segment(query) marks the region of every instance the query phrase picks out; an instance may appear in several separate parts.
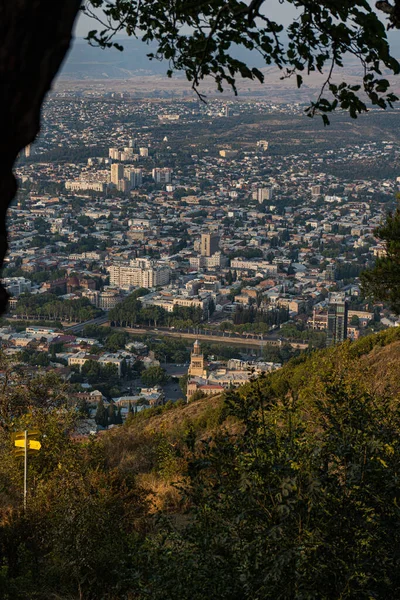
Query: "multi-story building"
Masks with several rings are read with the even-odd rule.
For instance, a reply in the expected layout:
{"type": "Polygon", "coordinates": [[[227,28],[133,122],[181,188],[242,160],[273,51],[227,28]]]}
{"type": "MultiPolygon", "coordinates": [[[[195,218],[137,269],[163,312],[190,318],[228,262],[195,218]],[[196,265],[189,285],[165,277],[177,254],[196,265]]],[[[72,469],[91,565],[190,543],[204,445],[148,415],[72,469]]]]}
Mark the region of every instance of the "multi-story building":
{"type": "Polygon", "coordinates": [[[129,181],[131,188],[136,188],[142,185],[142,169],[140,168],[135,168],[129,167],[131,168],[125,168],[124,172],[125,176],[129,181]]]}
{"type": "Polygon", "coordinates": [[[311,188],[311,192],[312,196],[317,196],[321,195],[322,188],[321,185],[313,185],[311,188]]]}
{"type": "Polygon", "coordinates": [[[115,163],[111,165],[111,182],[117,186],[118,186],[120,180],[124,178],[124,166],[119,163],[115,163]]]}
{"type": "Polygon", "coordinates": [[[263,260],[258,261],[254,260],[248,260],[241,258],[231,259],[231,268],[238,269],[250,270],[255,271],[264,271],[272,274],[278,272],[278,265],[271,264],[267,261],[263,260]]]}
{"type": "Polygon", "coordinates": [[[148,267],[136,266],[111,265],[108,269],[110,276],[110,284],[118,287],[122,289],[128,289],[132,287],[138,287],[151,288],[168,284],[170,280],[170,271],[169,267],[163,266],[152,266],[148,267]]]}
{"type": "Polygon", "coordinates": [[[89,181],[78,180],[74,181],[66,181],[65,188],[70,191],[83,191],[88,190],[93,191],[104,192],[106,187],[106,183],[97,181],[89,181]]]}
{"type": "Polygon", "coordinates": [[[113,289],[109,289],[101,292],[97,290],[89,290],[81,294],[85,297],[88,298],[91,303],[95,306],[103,310],[108,311],[115,307],[118,303],[122,301],[122,298],[118,290],[113,289]]]}
{"type": "Polygon", "coordinates": [[[26,292],[29,293],[31,292],[31,281],[22,277],[13,277],[9,278],[3,278],[3,284],[10,296],[17,297],[26,292]]]}
{"type": "Polygon", "coordinates": [[[170,168],[154,168],[152,171],[152,176],[155,182],[159,184],[166,184],[171,182],[172,178],[172,169],[170,168]]]}
{"type": "Polygon", "coordinates": [[[338,300],[331,301],[328,306],[327,327],[327,347],[344,341],[347,337],[348,317],[348,305],[346,300],[338,300]]]}
{"type": "Polygon", "coordinates": [[[264,188],[257,188],[254,199],[257,199],[258,203],[261,204],[265,201],[268,200],[272,200],[273,196],[273,192],[272,188],[268,188],[262,187],[264,188]]]}
{"type": "Polygon", "coordinates": [[[189,258],[190,265],[198,269],[203,268],[210,269],[214,269],[224,267],[227,265],[228,261],[227,257],[223,256],[221,252],[217,252],[211,256],[197,256],[189,258]]]}
{"type": "Polygon", "coordinates": [[[109,148],[109,158],[111,158],[113,160],[119,160],[120,156],[119,150],[116,148],[109,148]]]}
{"type": "Polygon", "coordinates": [[[201,243],[200,250],[201,256],[207,257],[211,257],[218,251],[219,247],[219,235],[213,231],[208,233],[203,233],[201,236],[201,243]]]}
{"type": "Polygon", "coordinates": [[[166,311],[172,313],[175,306],[189,308],[200,309],[205,317],[206,316],[212,297],[210,294],[206,293],[202,297],[196,296],[181,296],[179,295],[175,296],[153,295],[141,298],[141,301],[144,306],[158,306],[162,308],[166,311]]]}

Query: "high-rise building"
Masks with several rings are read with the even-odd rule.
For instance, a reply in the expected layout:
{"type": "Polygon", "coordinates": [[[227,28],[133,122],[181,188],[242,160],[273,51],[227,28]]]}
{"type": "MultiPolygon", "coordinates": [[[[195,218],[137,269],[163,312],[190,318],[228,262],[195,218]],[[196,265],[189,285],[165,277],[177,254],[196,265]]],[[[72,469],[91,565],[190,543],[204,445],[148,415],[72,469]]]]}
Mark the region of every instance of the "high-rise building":
{"type": "Polygon", "coordinates": [[[328,264],[326,267],[326,279],[329,281],[335,281],[336,275],[336,268],[335,264],[328,264]]]}
{"type": "Polygon", "coordinates": [[[256,198],[259,204],[261,204],[266,200],[272,200],[273,195],[273,191],[272,188],[258,188],[256,194],[256,198]]]}
{"type": "Polygon", "coordinates": [[[214,232],[210,233],[203,233],[201,236],[201,241],[200,250],[201,256],[207,257],[211,257],[218,251],[219,247],[219,235],[214,232]]]}
{"type": "Polygon", "coordinates": [[[139,153],[141,157],[148,157],[149,153],[148,148],[146,147],[140,147],[139,149],[139,153]]]}
{"type": "Polygon", "coordinates": [[[119,182],[124,176],[124,168],[123,164],[115,163],[111,165],[111,182],[118,186],[119,182]]]}
{"type": "Polygon", "coordinates": [[[329,302],[328,308],[327,331],[327,346],[331,346],[344,341],[347,337],[348,315],[348,305],[346,300],[342,299],[329,302]]]}
{"type": "Polygon", "coordinates": [[[129,180],[125,178],[121,178],[123,179],[119,179],[117,187],[118,187],[118,190],[124,193],[128,193],[131,189],[131,186],[129,180]]]}
{"type": "Polygon", "coordinates": [[[118,149],[116,148],[109,148],[109,158],[111,158],[113,160],[120,160],[120,153],[118,149]]]}
{"type": "Polygon", "coordinates": [[[131,167],[129,168],[125,168],[125,177],[129,179],[130,184],[131,188],[136,188],[142,185],[142,169],[140,168],[135,168],[131,167]]]}
{"type": "Polygon", "coordinates": [[[321,195],[322,191],[322,186],[320,185],[313,185],[311,188],[311,192],[312,196],[317,196],[321,195]]]}
{"type": "Polygon", "coordinates": [[[152,171],[152,176],[155,182],[161,184],[166,184],[171,182],[172,176],[172,169],[170,168],[154,168],[152,171]]]}

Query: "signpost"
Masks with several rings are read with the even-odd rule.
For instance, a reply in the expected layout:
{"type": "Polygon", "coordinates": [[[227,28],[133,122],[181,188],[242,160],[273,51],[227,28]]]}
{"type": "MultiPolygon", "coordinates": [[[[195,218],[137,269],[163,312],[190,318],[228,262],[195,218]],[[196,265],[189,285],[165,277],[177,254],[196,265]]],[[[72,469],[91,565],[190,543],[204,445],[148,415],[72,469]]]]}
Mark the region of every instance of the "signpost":
{"type": "Polygon", "coordinates": [[[24,510],[26,510],[27,500],[27,482],[28,460],[28,454],[34,454],[41,450],[41,443],[36,439],[41,433],[37,430],[25,430],[25,431],[12,434],[12,438],[14,442],[15,449],[14,451],[16,456],[24,456],[24,510]]]}

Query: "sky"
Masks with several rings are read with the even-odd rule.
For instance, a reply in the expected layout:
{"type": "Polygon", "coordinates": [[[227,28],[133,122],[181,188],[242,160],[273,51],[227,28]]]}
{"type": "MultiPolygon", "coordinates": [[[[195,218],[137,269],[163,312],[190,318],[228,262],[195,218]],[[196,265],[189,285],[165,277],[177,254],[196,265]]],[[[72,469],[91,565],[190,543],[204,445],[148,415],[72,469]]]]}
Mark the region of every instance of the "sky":
{"type": "MultiPolygon", "coordinates": [[[[289,3],[284,1],[274,0],[267,0],[264,8],[268,8],[268,16],[273,20],[275,20],[285,26],[289,25],[295,17],[298,10],[289,3]]],[[[81,13],[77,18],[74,29],[74,37],[78,40],[85,37],[90,29],[101,29],[101,25],[97,22],[81,13]]],[[[391,46],[393,55],[400,61],[400,31],[396,30],[392,30],[388,32],[389,42],[391,46]]],[[[127,36],[122,32],[118,34],[118,38],[127,36]]],[[[375,0],[368,0],[373,7],[375,0]]],[[[102,10],[95,11],[101,16],[102,10]]]]}
{"type": "MultiPolygon", "coordinates": [[[[282,4],[277,0],[268,0],[268,15],[272,20],[276,20],[284,25],[288,25],[293,19],[297,11],[293,6],[287,3],[282,4]]],[[[99,24],[82,14],[78,18],[75,27],[74,35],[77,37],[85,37],[90,29],[97,29],[99,24]]],[[[96,12],[101,16],[101,10],[96,12]]]]}

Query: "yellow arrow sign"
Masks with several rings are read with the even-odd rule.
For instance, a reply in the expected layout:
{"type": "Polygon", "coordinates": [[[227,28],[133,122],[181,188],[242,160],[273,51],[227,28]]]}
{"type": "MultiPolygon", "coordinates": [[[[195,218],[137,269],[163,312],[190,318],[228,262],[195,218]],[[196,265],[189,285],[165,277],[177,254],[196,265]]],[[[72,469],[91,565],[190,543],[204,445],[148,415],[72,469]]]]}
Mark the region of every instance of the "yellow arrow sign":
{"type": "MultiPolygon", "coordinates": [[[[24,457],[25,455],[25,449],[23,448],[15,448],[14,453],[15,456],[18,457],[24,457]]],[[[38,451],[32,449],[28,449],[28,455],[31,456],[37,455],[38,451]]]]}
{"type": "MultiPolygon", "coordinates": [[[[13,441],[20,439],[25,439],[25,432],[21,431],[23,432],[16,432],[11,435],[13,441]]],[[[27,433],[27,437],[30,438],[36,437],[40,436],[41,432],[38,430],[29,430],[27,433]]]]}
{"type": "MultiPolygon", "coordinates": [[[[40,450],[41,448],[41,444],[39,441],[33,440],[29,440],[28,438],[28,448],[32,450],[40,450]]],[[[16,447],[26,448],[25,447],[25,440],[23,439],[16,439],[14,443],[16,447]]]]}

